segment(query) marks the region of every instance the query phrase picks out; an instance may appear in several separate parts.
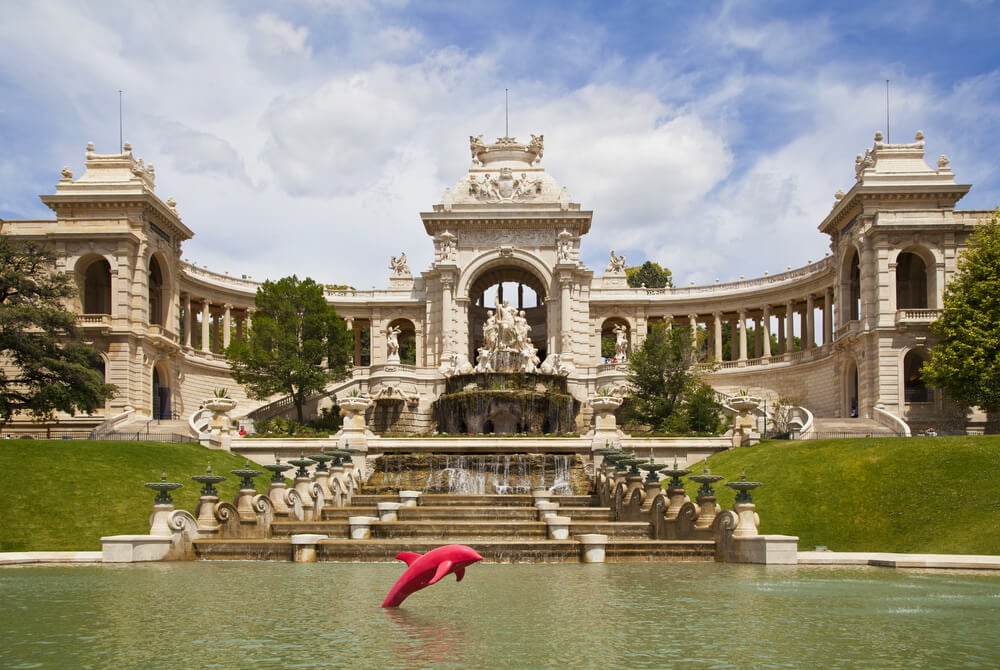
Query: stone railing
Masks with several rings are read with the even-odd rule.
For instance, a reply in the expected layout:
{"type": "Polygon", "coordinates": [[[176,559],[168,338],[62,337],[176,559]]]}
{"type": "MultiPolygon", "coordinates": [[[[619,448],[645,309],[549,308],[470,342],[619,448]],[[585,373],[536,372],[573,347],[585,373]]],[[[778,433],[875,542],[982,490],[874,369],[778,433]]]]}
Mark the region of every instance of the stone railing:
{"type": "Polygon", "coordinates": [[[938,319],[941,313],[941,309],[929,309],[925,308],[915,309],[901,309],[896,311],[895,318],[895,325],[917,325],[928,324],[938,319]]]}

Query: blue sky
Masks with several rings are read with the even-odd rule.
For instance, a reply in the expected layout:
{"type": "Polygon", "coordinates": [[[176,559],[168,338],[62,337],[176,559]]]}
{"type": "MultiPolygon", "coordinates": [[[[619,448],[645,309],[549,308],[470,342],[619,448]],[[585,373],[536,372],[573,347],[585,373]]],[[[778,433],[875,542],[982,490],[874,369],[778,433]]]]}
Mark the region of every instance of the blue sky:
{"type": "Polygon", "coordinates": [[[773,273],[823,257],[829,241],[816,230],[838,191],[853,185],[854,156],[871,145],[875,130],[886,131],[885,80],[890,79],[890,141],[911,141],[917,129],[926,135],[928,162],[947,153],[958,182],[974,184],[962,209],[991,209],[1000,203],[1000,46],[1000,7],[991,0],[882,2],[504,2],[302,0],[274,2],[0,2],[0,141],[0,218],[49,218],[37,195],[52,192],[63,165],[82,174],[85,145],[94,140],[99,154],[118,151],[118,89],[124,90],[124,135],[138,156],[157,167],[157,195],[176,198],[183,220],[196,234],[184,247],[184,258],[217,271],[275,278],[291,274],[364,288],[387,286],[389,257],[405,251],[416,274],[428,268],[433,252],[419,219],[469,168],[468,135],[501,136],[504,130],[504,88],[510,91],[510,134],[527,140],[531,133],[546,135],[543,165],[585,209],[594,209],[593,229],[582,243],[582,259],[599,274],[612,247],[635,264],[651,258],[673,269],[678,286],[773,273]]]}

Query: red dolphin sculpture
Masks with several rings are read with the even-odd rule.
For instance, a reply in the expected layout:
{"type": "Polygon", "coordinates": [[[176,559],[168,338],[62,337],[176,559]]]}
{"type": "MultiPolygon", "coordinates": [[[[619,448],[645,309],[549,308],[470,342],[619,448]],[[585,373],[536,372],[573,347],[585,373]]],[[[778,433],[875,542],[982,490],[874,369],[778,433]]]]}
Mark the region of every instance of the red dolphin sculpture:
{"type": "Polygon", "coordinates": [[[474,549],[464,545],[446,545],[432,550],[423,555],[412,552],[401,552],[395,557],[407,563],[408,568],[393,586],[382,604],[382,608],[398,607],[410,594],[437,582],[450,573],[454,573],[457,581],[462,581],[467,566],[483,559],[474,549]]]}

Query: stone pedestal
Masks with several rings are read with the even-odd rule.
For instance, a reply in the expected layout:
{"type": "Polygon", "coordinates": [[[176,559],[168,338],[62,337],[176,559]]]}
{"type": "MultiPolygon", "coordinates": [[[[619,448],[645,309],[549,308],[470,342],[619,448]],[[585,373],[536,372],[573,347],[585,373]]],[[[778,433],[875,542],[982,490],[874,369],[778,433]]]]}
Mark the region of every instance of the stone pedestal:
{"type": "Polygon", "coordinates": [[[606,556],[606,547],[609,537],[604,534],[582,534],[576,536],[576,540],[581,544],[581,562],[586,563],[604,563],[606,556]]]}
{"type": "Polygon", "coordinates": [[[544,519],[547,525],[549,538],[555,540],[564,540],[568,539],[571,522],[571,517],[554,515],[544,519]]]}
{"type": "Polygon", "coordinates": [[[232,419],[229,413],[237,407],[237,401],[230,398],[212,398],[203,402],[203,407],[211,413],[209,424],[209,447],[211,448],[229,451],[231,447],[231,429],[232,419]]]}
{"type": "Polygon", "coordinates": [[[738,517],[738,524],[733,533],[734,538],[745,538],[758,536],[759,518],[755,511],[755,505],[752,503],[736,503],[733,508],[738,517]]]}
{"type": "Polygon", "coordinates": [[[275,515],[287,516],[290,512],[287,502],[287,484],[283,481],[277,482],[271,480],[267,495],[268,499],[271,501],[275,515]]]}
{"type": "Polygon", "coordinates": [[[401,506],[401,503],[389,502],[378,502],[377,507],[380,521],[384,522],[393,521],[397,521],[398,517],[398,511],[401,506]]]}
{"type": "Polygon", "coordinates": [[[368,516],[353,516],[348,518],[350,530],[350,539],[362,540],[371,538],[371,524],[379,519],[368,516]]]}
{"type": "Polygon", "coordinates": [[[417,507],[421,492],[412,490],[400,490],[399,494],[401,506],[406,507],[417,507]]]}
{"type": "Polygon", "coordinates": [[[594,396],[588,399],[594,411],[594,431],[592,439],[592,450],[603,448],[619,439],[619,435],[616,418],[614,413],[621,405],[624,399],[612,396],[594,396]]]}
{"type": "Polygon", "coordinates": [[[217,533],[219,528],[217,520],[215,516],[215,507],[219,500],[218,496],[212,495],[203,495],[199,497],[199,502],[196,514],[197,520],[197,525],[199,533],[217,533]]]}
{"type": "Polygon", "coordinates": [[[537,502],[535,506],[538,511],[538,517],[540,521],[544,521],[555,516],[559,508],[559,503],[546,501],[544,502],[537,502]]]}
{"type": "Polygon", "coordinates": [[[669,504],[665,514],[666,520],[675,519],[678,515],[682,506],[689,501],[686,491],[683,487],[667,487],[667,495],[669,504]]]}
{"type": "Polygon", "coordinates": [[[365,413],[372,403],[369,398],[357,396],[350,396],[337,400],[343,419],[341,430],[337,434],[337,444],[339,448],[349,447],[357,451],[351,458],[354,465],[359,473],[364,477],[366,464],[365,460],[368,452],[368,437],[372,434],[368,431],[365,419],[365,413]]]}
{"type": "Polygon", "coordinates": [[[698,496],[696,500],[699,507],[699,515],[694,526],[699,529],[704,529],[711,528],[713,523],[721,508],[717,503],[715,496],[698,496]]]}
{"type": "Polygon", "coordinates": [[[293,549],[293,561],[297,563],[312,563],[317,561],[317,543],[321,540],[328,539],[328,536],[319,534],[293,534],[290,539],[293,549]]]}

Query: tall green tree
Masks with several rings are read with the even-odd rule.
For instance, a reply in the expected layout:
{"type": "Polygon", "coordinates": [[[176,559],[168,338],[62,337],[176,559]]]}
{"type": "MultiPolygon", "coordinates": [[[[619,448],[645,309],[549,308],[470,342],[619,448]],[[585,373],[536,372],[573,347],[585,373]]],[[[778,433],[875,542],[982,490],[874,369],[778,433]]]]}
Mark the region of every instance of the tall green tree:
{"type": "Polygon", "coordinates": [[[349,370],[353,345],[344,321],[326,301],[322,287],[309,278],[302,280],[293,275],[276,281],[265,281],[258,289],[255,301],[256,308],[247,337],[242,341],[233,342],[224,352],[231,366],[234,379],[243,386],[251,397],[262,400],[279,393],[291,396],[300,424],[304,421],[303,410],[305,402],[310,395],[323,389],[328,383],[344,376],[349,370]]]}
{"type": "Polygon", "coordinates": [[[631,418],[656,430],[677,430],[676,420],[671,424],[671,419],[680,408],[683,398],[694,389],[699,378],[691,371],[697,360],[697,350],[695,341],[689,328],[680,327],[668,329],[659,325],[654,325],[640,347],[634,350],[628,361],[629,367],[628,379],[632,390],[630,406],[631,418]]]}
{"type": "Polygon", "coordinates": [[[940,388],[952,399],[966,406],[977,406],[990,413],[1000,412],[1000,221],[1000,210],[996,210],[991,218],[979,224],[969,239],[967,248],[958,261],[958,272],[946,288],[941,316],[930,327],[941,340],[932,349],[931,358],[922,368],[922,378],[926,384],[940,388]]]}
{"type": "Polygon", "coordinates": [[[630,287],[637,288],[644,286],[648,288],[663,288],[672,286],[672,272],[668,269],[661,267],[659,263],[647,261],[640,266],[635,266],[626,268],[626,279],[627,283],[630,287]]]}
{"type": "Polygon", "coordinates": [[[55,255],[47,246],[34,241],[22,242],[0,235],[0,427],[19,412],[38,420],[50,418],[57,411],[73,414],[81,411],[89,414],[101,408],[116,392],[115,386],[105,383],[101,370],[102,358],[95,348],[82,340],[73,313],[66,309],[65,301],[76,294],[69,274],[54,271],[55,255]]]}

